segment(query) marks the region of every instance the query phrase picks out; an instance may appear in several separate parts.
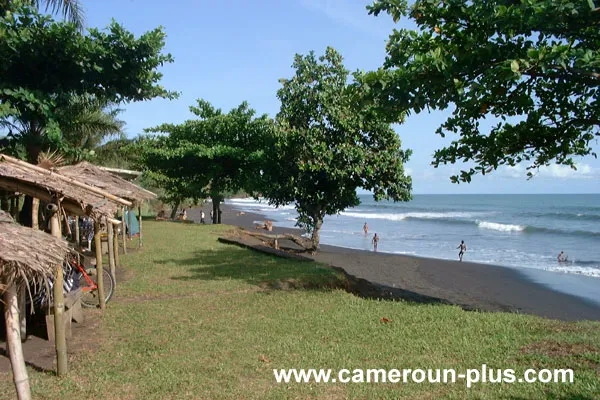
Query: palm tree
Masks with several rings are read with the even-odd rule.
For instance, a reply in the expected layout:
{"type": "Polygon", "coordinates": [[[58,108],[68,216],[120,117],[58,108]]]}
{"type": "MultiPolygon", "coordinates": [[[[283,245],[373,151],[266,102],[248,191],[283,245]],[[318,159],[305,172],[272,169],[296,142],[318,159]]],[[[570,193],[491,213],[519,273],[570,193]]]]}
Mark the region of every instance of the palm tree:
{"type": "Polygon", "coordinates": [[[71,97],[66,104],[57,108],[57,121],[61,131],[62,139],[67,146],[74,149],[85,150],[92,150],[101,145],[104,140],[110,137],[123,136],[123,130],[124,122],[118,119],[118,115],[122,110],[113,105],[99,100],[92,96],[86,95],[74,96],[71,97]]]}
{"type": "MultiPolygon", "coordinates": [[[[44,8],[45,11],[54,14],[59,14],[69,21],[75,24],[79,30],[82,30],[84,25],[84,13],[82,3],[78,0],[22,0],[21,3],[27,3],[35,6],[40,9],[44,8]]],[[[2,14],[8,9],[9,5],[14,0],[0,0],[0,10],[2,14]]]]}

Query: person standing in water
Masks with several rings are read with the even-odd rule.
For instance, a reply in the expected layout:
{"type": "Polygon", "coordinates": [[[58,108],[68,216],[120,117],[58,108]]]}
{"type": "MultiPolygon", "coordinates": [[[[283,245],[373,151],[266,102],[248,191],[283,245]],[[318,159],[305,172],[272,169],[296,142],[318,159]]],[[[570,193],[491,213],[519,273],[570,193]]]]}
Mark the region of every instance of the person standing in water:
{"type": "Polygon", "coordinates": [[[365,222],[363,228],[363,229],[365,236],[368,234],[368,227],[367,222],[365,222]]]}
{"type": "Polygon", "coordinates": [[[564,262],[568,261],[568,257],[564,254],[564,251],[561,251],[557,258],[558,262],[564,262]]]}
{"type": "Polygon", "coordinates": [[[463,240],[461,240],[461,242],[457,249],[460,249],[459,254],[459,261],[463,262],[462,261],[463,256],[467,249],[467,247],[463,240]]]}
{"type": "Polygon", "coordinates": [[[377,250],[379,238],[377,234],[376,232],[373,237],[372,242],[374,249],[375,253],[377,250]]]}

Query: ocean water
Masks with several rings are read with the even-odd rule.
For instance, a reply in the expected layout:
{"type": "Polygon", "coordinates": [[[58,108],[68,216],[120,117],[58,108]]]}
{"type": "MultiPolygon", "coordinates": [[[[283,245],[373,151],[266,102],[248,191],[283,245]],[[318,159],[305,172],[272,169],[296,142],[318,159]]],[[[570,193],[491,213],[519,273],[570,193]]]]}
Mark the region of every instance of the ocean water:
{"type": "MultiPolygon", "coordinates": [[[[338,215],[326,217],[321,234],[321,243],[366,250],[372,249],[371,240],[375,232],[380,238],[378,251],[445,259],[458,259],[457,247],[462,239],[468,247],[463,260],[506,266],[521,269],[543,270],[562,274],[581,275],[600,279],[600,194],[578,195],[565,194],[555,195],[538,195],[415,195],[414,200],[405,203],[373,202],[371,195],[360,195],[361,205],[344,211],[338,215]],[[568,257],[568,263],[558,263],[556,257],[562,249],[568,257]],[[366,221],[369,227],[369,234],[365,237],[362,228],[366,221]]],[[[275,208],[266,203],[252,199],[232,199],[225,201],[237,209],[264,214],[278,226],[294,227],[296,214],[293,205],[275,208]]]]}

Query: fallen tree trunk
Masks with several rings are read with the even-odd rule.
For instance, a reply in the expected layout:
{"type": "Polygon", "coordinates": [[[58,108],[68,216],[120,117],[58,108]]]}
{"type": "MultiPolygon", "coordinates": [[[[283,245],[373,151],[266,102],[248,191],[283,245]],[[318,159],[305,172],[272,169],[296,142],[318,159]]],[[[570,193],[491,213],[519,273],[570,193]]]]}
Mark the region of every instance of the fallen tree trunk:
{"type": "Polygon", "coordinates": [[[267,240],[274,241],[275,247],[277,249],[279,248],[278,241],[286,239],[291,241],[298,245],[304,249],[304,251],[313,251],[313,246],[312,242],[308,239],[296,235],[290,234],[270,234],[243,230],[241,233],[260,238],[267,240]]]}

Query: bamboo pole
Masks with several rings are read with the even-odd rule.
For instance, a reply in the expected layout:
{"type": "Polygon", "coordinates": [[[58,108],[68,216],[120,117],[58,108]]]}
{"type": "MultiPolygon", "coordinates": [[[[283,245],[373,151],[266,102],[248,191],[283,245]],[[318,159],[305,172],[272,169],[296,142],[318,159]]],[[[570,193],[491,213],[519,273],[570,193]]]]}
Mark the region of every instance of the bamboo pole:
{"type": "Polygon", "coordinates": [[[120,221],[116,221],[118,222],[117,224],[113,224],[113,246],[114,254],[113,252],[114,257],[115,267],[120,266],[119,261],[119,254],[118,233],[118,227],[120,223],[120,221]]]}
{"type": "MultiPolygon", "coordinates": [[[[55,344],[57,359],[57,376],[64,376],[68,370],[66,341],[64,317],[65,312],[63,286],[63,269],[61,263],[55,267],[54,276],[53,294],[54,316],[55,344]]],[[[61,238],[60,224],[58,217],[58,213],[55,212],[51,217],[51,232],[53,236],[61,238]]]]}
{"type": "Polygon", "coordinates": [[[16,195],[11,198],[11,215],[16,222],[18,217],[19,211],[19,196],[16,196],[16,195]]]}
{"type": "Polygon", "coordinates": [[[94,235],[95,245],[96,263],[96,267],[97,281],[98,291],[99,305],[100,309],[105,309],[105,302],[103,280],[103,266],[102,262],[101,239],[100,232],[101,226],[98,220],[94,220],[94,235]]]}
{"type": "Polygon", "coordinates": [[[75,216],[75,242],[77,246],[78,251],[79,250],[81,246],[80,239],[79,217],[80,216],[75,216]]]}
{"type": "Polygon", "coordinates": [[[142,211],[141,202],[140,205],[138,206],[138,210],[139,230],[139,239],[138,248],[142,248],[143,244],[142,224],[142,211]]]}
{"type": "Polygon", "coordinates": [[[38,213],[39,215],[39,205],[40,199],[36,197],[33,197],[32,202],[32,208],[31,212],[32,228],[36,230],[40,229],[39,228],[38,213]]]}
{"type": "Polygon", "coordinates": [[[123,253],[127,255],[127,251],[126,232],[126,220],[125,222],[126,214],[126,207],[122,206],[122,235],[123,253]]]}
{"type": "MultiPolygon", "coordinates": [[[[0,186],[8,190],[18,191],[32,197],[32,219],[35,223],[33,225],[34,229],[37,229],[38,211],[35,211],[36,207],[39,211],[39,201],[42,200],[50,203],[53,199],[53,195],[48,191],[30,184],[11,182],[0,177],[0,186]]],[[[63,200],[61,204],[65,210],[75,215],[83,216],[87,215],[85,211],[79,203],[75,203],[68,200],[63,200]]]]}
{"type": "Polygon", "coordinates": [[[27,334],[26,313],[26,294],[27,288],[25,284],[21,284],[18,289],[18,307],[20,314],[20,332],[21,338],[26,338],[27,334]]]}
{"type": "Polygon", "coordinates": [[[117,283],[116,276],[116,268],[114,252],[114,233],[113,224],[107,221],[108,237],[108,251],[109,263],[110,271],[113,277],[116,288],[117,283]]]}
{"type": "Polygon", "coordinates": [[[1,154],[0,159],[20,166],[20,167],[35,171],[45,175],[53,177],[78,187],[92,192],[126,206],[131,206],[132,203],[103,190],[78,181],[74,179],[52,171],[17,159],[12,157],[1,154]]]}
{"type": "Polygon", "coordinates": [[[19,323],[19,314],[17,290],[16,286],[12,284],[4,291],[6,333],[7,337],[7,347],[12,367],[14,384],[17,392],[17,398],[20,400],[27,400],[31,399],[31,394],[28,375],[25,364],[22,347],[19,323]]]}

